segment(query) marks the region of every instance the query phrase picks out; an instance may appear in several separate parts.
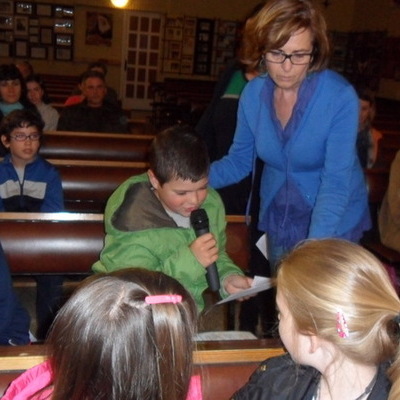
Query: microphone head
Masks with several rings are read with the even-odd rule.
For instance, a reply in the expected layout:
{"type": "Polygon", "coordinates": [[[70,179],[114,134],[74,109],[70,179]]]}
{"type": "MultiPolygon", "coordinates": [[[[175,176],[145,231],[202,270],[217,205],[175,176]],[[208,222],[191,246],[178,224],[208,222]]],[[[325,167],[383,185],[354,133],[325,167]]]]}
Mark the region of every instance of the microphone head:
{"type": "Polygon", "coordinates": [[[192,227],[196,230],[207,228],[209,227],[209,222],[207,214],[205,210],[201,208],[193,211],[192,212],[190,216],[190,220],[192,227]]]}

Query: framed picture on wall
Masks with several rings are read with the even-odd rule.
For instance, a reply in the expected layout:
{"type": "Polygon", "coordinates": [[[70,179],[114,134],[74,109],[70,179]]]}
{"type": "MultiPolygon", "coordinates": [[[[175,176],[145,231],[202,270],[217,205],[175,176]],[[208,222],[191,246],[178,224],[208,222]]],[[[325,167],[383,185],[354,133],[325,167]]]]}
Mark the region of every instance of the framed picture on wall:
{"type": "Polygon", "coordinates": [[[25,58],[28,57],[28,43],[26,40],[17,39],[14,43],[14,56],[17,57],[21,57],[25,58]]]}
{"type": "Polygon", "coordinates": [[[30,26],[29,29],[29,34],[32,35],[38,35],[39,33],[39,27],[35,26],[30,26]]]}
{"type": "Polygon", "coordinates": [[[11,42],[14,40],[14,36],[12,31],[0,31],[0,41],[11,42]]]}
{"type": "Polygon", "coordinates": [[[27,15],[33,15],[33,3],[29,2],[23,2],[17,1],[15,4],[15,12],[16,14],[27,15]]]}
{"type": "Polygon", "coordinates": [[[13,6],[13,1],[11,0],[1,0],[0,3],[0,13],[3,14],[12,14],[13,12],[14,7],[13,6]]]}
{"type": "Polygon", "coordinates": [[[22,16],[15,16],[14,21],[14,31],[15,35],[22,36],[26,36],[28,35],[29,25],[28,17],[22,16]]]}
{"type": "Polygon", "coordinates": [[[31,46],[30,51],[30,58],[35,59],[47,59],[47,47],[41,46],[31,46]]]}
{"type": "Polygon", "coordinates": [[[55,43],[57,46],[68,47],[72,46],[72,35],[61,34],[57,34],[56,36],[55,43]]]}
{"type": "Polygon", "coordinates": [[[57,5],[54,10],[54,14],[56,18],[73,18],[74,16],[74,7],[63,6],[59,6],[57,5]]]}
{"type": "Polygon", "coordinates": [[[43,45],[49,45],[53,44],[53,29],[50,27],[42,27],[41,26],[39,36],[40,34],[40,43],[43,45]]]}
{"type": "Polygon", "coordinates": [[[0,15],[0,29],[7,30],[14,30],[14,20],[12,16],[2,15],[0,15]]]}
{"type": "Polygon", "coordinates": [[[11,55],[11,43],[8,43],[0,42],[0,57],[10,57],[11,55]]]}
{"type": "Polygon", "coordinates": [[[72,60],[72,47],[56,47],[54,56],[56,60],[63,61],[68,61],[72,60]]]}
{"type": "Polygon", "coordinates": [[[37,16],[48,17],[52,17],[53,13],[52,5],[51,4],[39,3],[36,6],[36,12],[37,16]]]}
{"type": "Polygon", "coordinates": [[[39,42],[39,36],[37,35],[30,35],[29,38],[29,42],[32,43],[38,44],[39,42]]]}
{"type": "Polygon", "coordinates": [[[54,32],[57,33],[67,33],[72,34],[74,31],[74,20],[70,19],[56,19],[54,25],[54,32]]]}

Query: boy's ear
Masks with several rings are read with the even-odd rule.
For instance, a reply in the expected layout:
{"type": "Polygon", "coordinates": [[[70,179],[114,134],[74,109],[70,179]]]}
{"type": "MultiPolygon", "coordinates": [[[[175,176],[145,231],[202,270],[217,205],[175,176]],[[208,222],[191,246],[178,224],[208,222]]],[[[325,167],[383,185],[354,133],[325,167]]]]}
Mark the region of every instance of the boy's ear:
{"type": "Polygon", "coordinates": [[[158,189],[161,186],[153,171],[150,168],[147,172],[149,179],[149,180],[151,184],[154,189],[158,189]]]}
{"type": "Polygon", "coordinates": [[[9,148],[10,145],[9,141],[5,135],[1,135],[1,142],[5,148],[9,148]]]}

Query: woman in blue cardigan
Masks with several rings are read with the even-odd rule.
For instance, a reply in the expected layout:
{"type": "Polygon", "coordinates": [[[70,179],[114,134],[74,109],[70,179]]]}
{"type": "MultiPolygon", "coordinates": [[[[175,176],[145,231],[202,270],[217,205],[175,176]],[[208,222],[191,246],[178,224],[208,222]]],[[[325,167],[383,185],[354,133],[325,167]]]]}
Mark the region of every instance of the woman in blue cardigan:
{"type": "Polygon", "coordinates": [[[370,225],[366,187],[361,167],[356,154],[356,144],[358,116],[358,98],[353,88],[343,77],[328,69],[329,47],[325,21],[322,15],[309,0],[269,0],[257,15],[246,24],[241,57],[243,63],[254,68],[258,64],[262,71],[261,75],[248,83],[242,93],[238,111],[238,119],[234,140],[228,155],[211,165],[210,185],[219,188],[235,183],[251,173],[256,155],[265,163],[261,180],[260,197],[259,229],[267,234],[269,259],[272,266],[299,241],[306,238],[340,237],[357,242],[370,225]]]}

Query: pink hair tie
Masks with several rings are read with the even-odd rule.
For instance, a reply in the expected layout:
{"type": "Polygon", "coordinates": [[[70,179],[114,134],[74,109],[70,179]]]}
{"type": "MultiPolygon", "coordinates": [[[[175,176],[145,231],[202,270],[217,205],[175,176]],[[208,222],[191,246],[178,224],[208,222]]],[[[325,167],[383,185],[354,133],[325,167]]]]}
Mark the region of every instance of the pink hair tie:
{"type": "Polygon", "coordinates": [[[153,304],[170,303],[177,304],[175,303],[179,303],[183,300],[181,295],[149,295],[151,296],[146,296],[145,299],[146,304],[153,304]]]}
{"type": "Polygon", "coordinates": [[[339,337],[344,338],[348,338],[349,336],[349,332],[346,319],[344,313],[340,310],[338,310],[336,316],[336,327],[339,337]]]}

